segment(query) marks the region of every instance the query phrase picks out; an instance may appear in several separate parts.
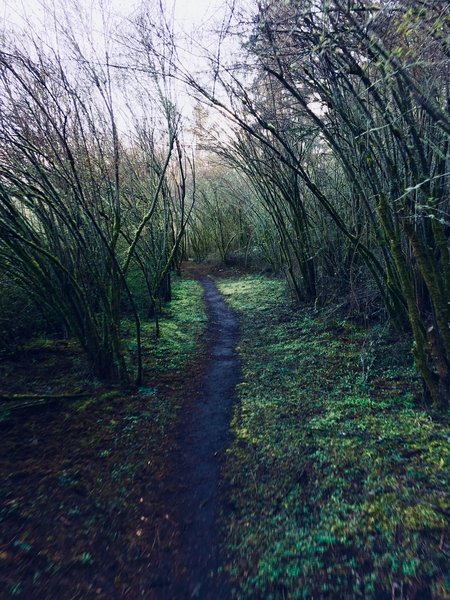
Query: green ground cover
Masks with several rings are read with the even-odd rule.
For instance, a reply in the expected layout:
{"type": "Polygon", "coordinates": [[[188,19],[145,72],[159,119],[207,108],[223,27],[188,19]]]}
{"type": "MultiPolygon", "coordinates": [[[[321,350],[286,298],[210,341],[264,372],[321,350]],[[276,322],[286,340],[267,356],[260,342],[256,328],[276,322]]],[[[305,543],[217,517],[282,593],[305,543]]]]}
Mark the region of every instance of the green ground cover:
{"type": "Polygon", "coordinates": [[[291,307],[282,282],[254,276],[217,282],[232,307],[239,312],[241,327],[239,350],[244,369],[233,420],[234,440],[228,452],[225,468],[230,490],[227,536],[231,569],[239,598],[446,598],[450,588],[444,571],[448,560],[449,468],[449,425],[442,416],[432,415],[417,404],[418,380],[410,357],[408,342],[399,342],[383,327],[366,331],[348,322],[324,319],[324,313],[291,307]]]}
{"type": "MultiPolygon", "coordinates": [[[[155,344],[155,322],[150,319],[142,323],[142,330],[144,371],[150,369],[160,373],[171,372],[179,373],[193,357],[198,347],[199,337],[205,329],[207,320],[203,299],[203,289],[200,283],[192,279],[185,279],[172,275],[172,301],[163,306],[162,314],[159,319],[160,336],[155,344]]],[[[130,356],[136,351],[136,345],[133,335],[134,325],[132,320],[123,320],[123,328],[132,334],[127,343],[130,351],[130,356]]]]}

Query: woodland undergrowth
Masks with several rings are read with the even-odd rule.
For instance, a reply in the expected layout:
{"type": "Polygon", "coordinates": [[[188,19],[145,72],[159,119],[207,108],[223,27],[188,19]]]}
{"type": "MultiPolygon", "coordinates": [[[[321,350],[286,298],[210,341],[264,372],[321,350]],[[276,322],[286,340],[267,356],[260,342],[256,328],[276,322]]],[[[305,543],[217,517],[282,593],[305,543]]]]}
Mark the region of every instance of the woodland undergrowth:
{"type": "Polygon", "coordinates": [[[227,455],[226,474],[230,486],[229,501],[231,509],[227,527],[230,569],[238,598],[445,598],[450,591],[444,573],[448,548],[449,478],[449,421],[419,405],[419,381],[409,352],[408,341],[398,339],[382,325],[367,331],[346,320],[337,320],[311,308],[294,308],[287,300],[283,282],[255,276],[219,281],[219,287],[241,319],[241,338],[238,350],[244,367],[232,425],[235,438],[227,455]]]}
{"type": "MultiPolygon", "coordinates": [[[[80,353],[56,340],[36,340],[25,350],[28,368],[19,370],[20,365],[2,364],[2,374],[4,381],[20,371],[22,375],[21,389],[43,390],[43,382],[36,376],[38,366],[48,385],[63,386],[57,372],[64,367],[66,386],[82,385],[92,390],[92,394],[78,401],[63,401],[26,409],[8,409],[9,403],[0,406],[0,424],[2,435],[2,458],[0,465],[0,598],[17,597],[31,599],[78,598],[147,597],[158,581],[158,562],[161,554],[167,554],[177,542],[172,525],[167,519],[167,500],[161,491],[176,443],[175,431],[184,397],[181,384],[192,370],[193,357],[198,354],[206,320],[201,287],[196,281],[174,278],[173,302],[164,307],[160,323],[160,338],[155,340],[153,322],[143,323],[143,345],[145,352],[145,379],[140,389],[106,388],[98,382],[80,381],[80,353]]],[[[134,337],[127,337],[129,362],[133,360],[135,349],[134,337]]],[[[124,338],[129,328],[124,320],[124,338]]]]}

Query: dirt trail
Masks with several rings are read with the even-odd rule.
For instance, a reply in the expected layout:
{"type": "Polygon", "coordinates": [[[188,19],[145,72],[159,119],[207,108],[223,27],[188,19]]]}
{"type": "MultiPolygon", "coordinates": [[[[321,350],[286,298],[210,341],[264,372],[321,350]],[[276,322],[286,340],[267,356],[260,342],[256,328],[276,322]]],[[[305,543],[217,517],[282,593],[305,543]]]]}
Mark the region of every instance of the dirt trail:
{"type": "Polygon", "coordinates": [[[212,599],[217,600],[230,598],[230,592],[224,576],[220,571],[221,566],[220,543],[217,521],[220,509],[220,462],[224,451],[230,440],[229,427],[235,388],[240,376],[240,366],[235,351],[238,334],[238,320],[227,306],[213,281],[209,278],[195,271],[190,273],[204,285],[208,316],[209,349],[199,396],[184,416],[181,432],[179,464],[177,468],[178,489],[176,503],[182,508],[182,515],[178,515],[180,527],[181,546],[178,550],[175,565],[176,573],[170,578],[171,582],[163,593],[165,598],[177,599],[190,598],[212,599]]]}

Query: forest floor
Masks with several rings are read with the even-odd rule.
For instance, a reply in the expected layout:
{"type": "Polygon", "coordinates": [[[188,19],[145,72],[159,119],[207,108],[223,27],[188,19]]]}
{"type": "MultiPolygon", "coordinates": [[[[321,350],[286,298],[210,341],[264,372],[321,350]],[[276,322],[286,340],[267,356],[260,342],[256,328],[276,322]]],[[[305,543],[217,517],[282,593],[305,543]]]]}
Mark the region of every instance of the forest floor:
{"type": "MultiPolygon", "coordinates": [[[[215,588],[226,590],[219,574],[214,578],[220,558],[213,540],[218,501],[220,452],[227,439],[231,409],[231,391],[238,373],[232,353],[238,325],[210,280],[205,281],[208,316],[205,311],[202,286],[192,279],[176,281],[173,300],[160,321],[161,339],[153,340],[153,324],[146,325],[146,383],[139,389],[124,390],[107,388],[92,380],[82,355],[75,345],[63,340],[35,340],[0,365],[2,395],[15,394],[47,397],[85,393],[82,398],[46,401],[8,400],[1,405],[2,456],[0,463],[0,598],[21,597],[29,599],[80,598],[151,598],[220,597],[215,588]],[[223,410],[215,411],[210,402],[220,403],[223,410]],[[201,435],[209,423],[210,436],[201,435]],[[229,404],[220,402],[224,393],[229,404]]],[[[205,280],[202,272],[197,269],[193,276],[205,280]]]]}
{"type": "Polygon", "coordinates": [[[319,311],[291,306],[282,281],[215,267],[188,265],[187,278],[175,281],[173,302],[164,310],[159,341],[153,340],[153,324],[145,324],[146,383],[139,389],[110,389],[92,380],[80,350],[66,340],[35,340],[0,364],[1,393],[48,395],[86,393],[82,398],[63,398],[30,407],[22,400],[0,404],[1,455],[0,472],[0,597],[36,599],[143,598],[147,599],[228,598],[446,598],[449,590],[445,574],[449,537],[449,424],[443,416],[430,414],[418,401],[418,384],[406,343],[379,326],[366,331],[347,320],[319,311]],[[207,275],[211,274],[240,322],[239,341],[236,321],[207,275]]]}
{"type": "Polygon", "coordinates": [[[410,351],[410,340],[400,339],[383,323],[365,329],[331,308],[320,310],[290,304],[283,281],[254,275],[219,281],[219,288],[239,317],[241,330],[238,350],[243,372],[232,422],[233,440],[228,450],[224,476],[229,483],[226,540],[230,553],[231,575],[240,598],[306,599],[345,598],[424,600],[450,598],[449,562],[450,468],[450,424],[447,416],[430,412],[421,402],[421,389],[410,351]]]}

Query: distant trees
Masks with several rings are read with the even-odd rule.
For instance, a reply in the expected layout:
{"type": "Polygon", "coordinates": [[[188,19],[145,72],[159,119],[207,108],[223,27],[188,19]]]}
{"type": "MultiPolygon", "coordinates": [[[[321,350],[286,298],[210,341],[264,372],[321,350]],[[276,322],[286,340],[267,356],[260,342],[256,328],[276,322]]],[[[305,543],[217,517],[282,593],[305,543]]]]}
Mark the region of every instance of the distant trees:
{"type": "MultiPolygon", "coordinates": [[[[254,144],[254,138],[248,132],[242,131],[237,134],[236,138],[226,153],[228,161],[247,176],[262,208],[270,218],[272,227],[276,232],[282,259],[279,266],[286,276],[298,299],[313,301],[317,298],[316,282],[315,253],[313,241],[311,237],[311,215],[306,206],[305,190],[297,173],[289,165],[289,161],[282,162],[269,146],[254,144]]],[[[294,142],[298,155],[306,156],[310,147],[311,139],[299,137],[294,142]]],[[[284,153],[283,148],[279,147],[276,152],[284,153]]],[[[274,253],[272,248],[269,252],[274,253]]]]}
{"type": "Polygon", "coordinates": [[[245,254],[247,248],[250,241],[248,225],[243,202],[239,198],[239,180],[228,165],[218,162],[217,157],[210,153],[207,164],[199,165],[197,171],[197,196],[196,205],[191,220],[187,229],[187,247],[190,254],[197,260],[202,260],[215,253],[223,264],[228,264],[231,254],[237,251],[245,254]]]}

